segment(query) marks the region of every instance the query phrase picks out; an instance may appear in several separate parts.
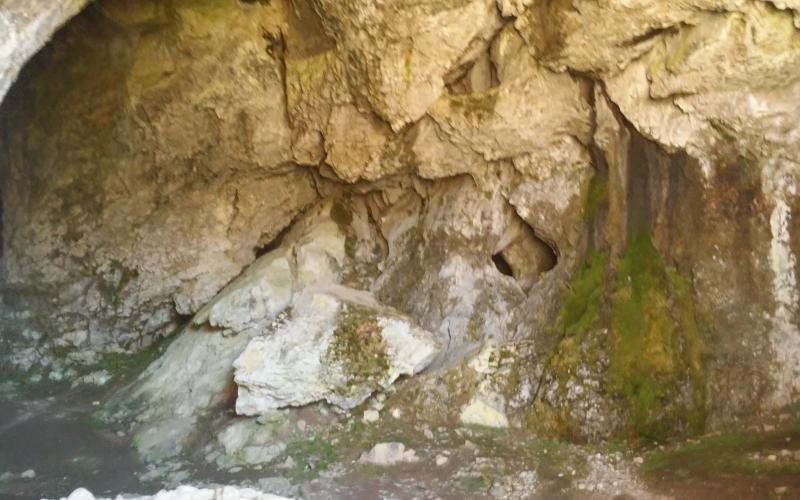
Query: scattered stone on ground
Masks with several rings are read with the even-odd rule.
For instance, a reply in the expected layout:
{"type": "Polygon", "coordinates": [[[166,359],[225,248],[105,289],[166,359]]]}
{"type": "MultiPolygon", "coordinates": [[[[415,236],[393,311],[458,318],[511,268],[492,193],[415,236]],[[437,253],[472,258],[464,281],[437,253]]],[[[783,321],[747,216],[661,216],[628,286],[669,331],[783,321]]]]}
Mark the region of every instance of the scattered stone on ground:
{"type": "Polygon", "coordinates": [[[411,449],[407,450],[404,444],[396,442],[378,443],[368,452],[363,453],[358,462],[381,466],[390,466],[402,463],[415,463],[419,461],[415,451],[411,449]]]}
{"type": "MultiPolygon", "coordinates": [[[[197,488],[190,486],[181,486],[173,490],[163,490],[153,495],[136,496],[132,495],[117,495],[113,500],[288,500],[288,499],[249,488],[241,488],[233,486],[226,486],[211,488],[197,488]]],[[[64,497],[60,500],[112,500],[96,497],[86,489],[80,488],[73,491],[68,497],[64,497]]]]}

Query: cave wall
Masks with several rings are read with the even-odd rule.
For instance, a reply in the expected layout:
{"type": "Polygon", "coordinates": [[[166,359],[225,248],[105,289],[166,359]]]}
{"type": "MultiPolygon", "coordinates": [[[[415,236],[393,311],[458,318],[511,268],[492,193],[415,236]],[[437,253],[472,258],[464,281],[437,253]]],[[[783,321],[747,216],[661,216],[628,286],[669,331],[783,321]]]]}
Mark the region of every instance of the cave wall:
{"type": "MultiPolygon", "coordinates": [[[[660,338],[669,357],[647,351],[647,343],[633,344],[633,356],[675,364],[662,369],[664,387],[643,410],[642,423],[673,422],[669,430],[687,429],[686,408],[713,423],[795,402],[800,388],[796,223],[800,89],[800,42],[798,5],[746,0],[701,0],[685,2],[515,2],[487,0],[435,1],[411,5],[362,1],[105,0],[91,5],[28,64],[0,110],[3,237],[2,272],[5,339],[13,339],[15,364],[31,366],[54,349],[66,349],[78,362],[94,350],[138,349],[199,310],[255,259],[259,252],[316,201],[343,192],[382,193],[382,203],[393,207],[416,196],[422,222],[396,234],[402,244],[388,257],[397,276],[378,281],[375,292],[434,331],[455,328],[466,339],[473,311],[488,308],[438,282],[450,251],[432,244],[445,233],[453,245],[473,245],[487,264],[504,248],[505,217],[512,213],[537,239],[555,249],[559,265],[530,287],[478,337],[503,342],[526,341],[531,354],[524,368],[535,385],[519,405],[550,408],[530,418],[552,418],[560,428],[588,438],[623,428],[636,409],[618,402],[642,394],[612,380],[617,334],[614,294],[625,293],[624,272],[635,282],[637,269],[625,267],[635,242],[652,243],[655,281],[668,291],[652,299],[679,331],[660,338]],[[609,285],[593,334],[577,338],[552,336],[552,324],[569,331],[562,312],[597,254],[605,259],[596,288],[609,285]],[[696,328],[699,342],[689,348],[681,331],[696,328]],[[598,414],[605,416],[604,430],[591,427],[598,414]],[[458,188],[464,174],[478,189],[458,188]],[[691,301],[690,321],[677,316],[691,301]]],[[[11,73],[33,45],[12,41],[11,73]]],[[[456,271],[456,283],[480,268],[477,261],[456,271]]],[[[474,281],[464,288],[488,289],[490,284],[474,281]]]]}

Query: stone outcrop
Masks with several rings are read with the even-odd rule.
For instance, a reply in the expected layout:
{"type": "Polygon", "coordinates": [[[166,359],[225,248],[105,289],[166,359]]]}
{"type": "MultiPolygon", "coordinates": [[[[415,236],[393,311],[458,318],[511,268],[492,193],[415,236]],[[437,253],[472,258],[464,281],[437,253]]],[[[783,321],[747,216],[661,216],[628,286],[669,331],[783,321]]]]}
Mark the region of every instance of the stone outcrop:
{"type": "MultiPolygon", "coordinates": [[[[138,412],[141,448],[186,441],[201,414],[235,397],[239,413],[254,414],[323,400],[349,410],[403,376],[428,368],[412,398],[432,420],[515,427],[587,440],[623,436],[654,438],[693,433],[749,413],[793,405],[800,393],[800,318],[797,270],[800,151],[800,4],[754,0],[614,1],[435,0],[431,2],[295,0],[255,2],[99,0],[65,28],[28,66],[2,106],[1,170],[3,342],[18,366],[48,365],[57,352],[73,364],[98,362],[95,352],[137,349],[185,324],[165,353],[124,396],[147,405],[138,412]],[[382,361],[349,374],[337,353],[382,361]],[[350,331],[356,351],[336,348],[337,332],[350,331]],[[470,363],[488,341],[493,346],[491,363],[470,363]]],[[[14,3],[0,12],[14,34],[0,49],[12,55],[0,72],[0,85],[78,4],[49,11],[33,2],[28,21],[10,17],[14,3]],[[37,35],[17,35],[33,25],[37,35]]]]}
{"type": "Polygon", "coordinates": [[[375,300],[346,287],[325,292],[309,292],[298,294],[292,304],[292,319],[270,335],[253,339],[234,363],[234,380],[238,387],[236,410],[238,414],[252,416],[284,407],[299,407],[322,400],[346,410],[359,406],[376,391],[386,389],[401,376],[413,376],[428,366],[438,352],[438,347],[429,333],[414,327],[409,319],[386,313],[377,308],[375,300]]]}

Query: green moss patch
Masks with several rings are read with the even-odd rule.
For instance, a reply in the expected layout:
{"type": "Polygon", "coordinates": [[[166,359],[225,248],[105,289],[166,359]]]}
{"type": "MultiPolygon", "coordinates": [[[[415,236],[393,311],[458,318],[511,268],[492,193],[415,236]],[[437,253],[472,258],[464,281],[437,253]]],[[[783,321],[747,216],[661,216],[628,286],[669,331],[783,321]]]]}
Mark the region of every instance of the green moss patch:
{"type": "Polygon", "coordinates": [[[702,357],[703,349],[702,334],[694,307],[690,283],[675,270],[666,265],[653,244],[647,232],[632,234],[621,260],[612,268],[605,253],[592,252],[574,276],[567,290],[553,330],[561,338],[547,367],[556,379],[563,381],[573,376],[581,365],[591,367],[606,366],[602,391],[625,409],[629,437],[661,440],[673,434],[695,434],[703,431],[706,414],[705,384],[702,357]]]}
{"type": "Polygon", "coordinates": [[[287,475],[294,480],[312,480],[318,477],[320,473],[325,471],[336,461],[337,457],[333,444],[326,438],[320,435],[313,435],[307,439],[295,441],[288,444],[286,450],[276,461],[283,462],[288,458],[292,458],[293,466],[287,471],[287,475]]]}
{"type": "Polygon", "coordinates": [[[614,395],[622,398],[627,407],[630,423],[637,435],[662,440],[676,430],[687,430],[693,433],[702,432],[705,420],[705,388],[702,361],[702,344],[689,284],[674,270],[666,267],[647,233],[639,233],[632,237],[620,262],[611,295],[611,347],[608,379],[609,389],[614,395]],[[681,397],[681,391],[687,385],[691,390],[690,398],[681,397]]]}
{"type": "Polygon", "coordinates": [[[109,353],[103,354],[100,362],[85,369],[86,373],[97,370],[104,369],[111,373],[116,379],[127,380],[137,376],[143,372],[157,359],[162,355],[168,346],[177,335],[178,330],[168,336],[156,340],[153,344],[134,353],[109,353]]]}
{"type": "Polygon", "coordinates": [[[334,337],[328,352],[328,358],[340,363],[348,373],[348,388],[353,386],[367,384],[380,380],[389,368],[389,362],[381,333],[382,329],[374,312],[366,308],[352,305],[345,305],[339,317],[339,321],[334,333],[334,337]]]}
{"type": "Polygon", "coordinates": [[[608,186],[608,174],[605,172],[596,172],[590,181],[586,190],[583,216],[584,220],[589,221],[593,220],[596,215],[600,212],[601,208],[607,204],[609,195],[608,186]]]}
{"type": "Polygon", "coordinates": [[[646,456],[642,469],[644,476],[648,478],[683,480],[690,478],[707,479],[715,479],[729,475],[749,476],[794,475],[800,474],[800,462],[783,460],[772,461],[765,458],[768,454],[773,453],[787,445],[785,437],[800,437],[796,432],[781,432],[764,435],[753,433],[739,432],[735,433],[704,437],[694,442],[669,449],[652,452],[646,456]],[[757,452],[761,458],[753,457],[757,452]]]}

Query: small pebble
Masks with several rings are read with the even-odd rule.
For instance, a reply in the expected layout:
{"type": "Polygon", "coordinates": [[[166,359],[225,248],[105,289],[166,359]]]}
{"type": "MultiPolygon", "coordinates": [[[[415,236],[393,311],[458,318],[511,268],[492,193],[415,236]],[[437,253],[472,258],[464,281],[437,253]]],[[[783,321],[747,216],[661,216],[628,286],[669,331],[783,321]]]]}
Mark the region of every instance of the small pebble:
{"type": "Polygon", "coordinates": [[[638,465],[642,465],[644,463],[644,459],[641,457],[635,457],[633,460],[634,463],[638,465]]]}
{"type": "Polygon", "coordinates": [[[36,473],[33,469],[29,469],[21,473],[20,477],[26,479],[32,479],[36,477],[36,473]]]}
{"type": "Polygon", "coordinates": [[[776,496],[780,497],[784,495],[788,490],[789,489],[785,486],[780,486],[782,487],[776,487],[774,490],[776,496]]]}
{"type": "Polygon", "coordinates": [[[766,432],[774,432],[775,430],[775,426],[770,424],[764,424],[763,427],[763,431],[766,432]]]}
{"type": "Polygon", "coordinates": [[[449,460],[447,456],[441,455],[437,455],[435,459],[435,462],[437,466],[443,466],[447,464],[449,460]]]}
{"type": "Polygon", "coordinates": [[[304,432],[306,429],[307,425],[305,421],[306,420],[299,420],[296,425],[299,431],[304,432]]]}
{"type": "Polygon", "coordinates": [[[242,468],[240,467],[234,467],[230,469],[229,468],[229,472],[234,474],[242,471],[242,468]]]}
{"type": "Polygon", "coordinates": [[[768,461],[775,461],[777,460],[777,456],[775,454],[771,454],[766,457],[768,461]]]}
{"type": "Polygon", "coordinates": [[[402,410],[399,408],[393,408],[391,411],[391,416],[396,419],[399,419],[402,415],[402,410]]]}
{"type": "Polygon", "coordinates": [[[374,410],[366,410],[363,415],[362,421],[365,423],[373,423],[378,421],[380,417],[380,415],[378,411],[374,410]]]}
{"type": "Polygon", "coordinates": [[[434,439],[434,435],[431,429],[427,428],[426,427],[423,431],[423,433],[426,438],[426,439],[430,440],[434,439]]]}

